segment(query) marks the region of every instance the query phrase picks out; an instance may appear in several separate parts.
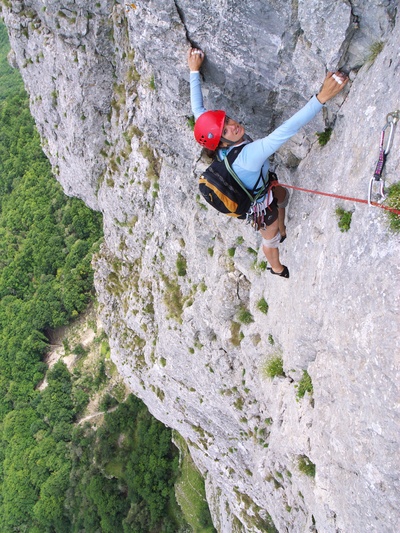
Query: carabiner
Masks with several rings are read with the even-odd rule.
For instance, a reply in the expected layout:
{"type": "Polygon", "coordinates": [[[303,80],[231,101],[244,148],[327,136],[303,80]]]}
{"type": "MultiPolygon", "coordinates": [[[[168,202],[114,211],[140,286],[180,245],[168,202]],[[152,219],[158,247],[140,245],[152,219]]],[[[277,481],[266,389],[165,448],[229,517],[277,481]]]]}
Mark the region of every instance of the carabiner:
{"type": "Polygon", "coordinates": [[[368,191],[368,205],[372,207],[376,207],[372,204],[371,196],[372,197],[374,183],[378,182],[380,183],[379,192],[381,197],[380,201],[383,201],[386,197],[384,190],[385,186],[385,181],[380,178],[377,180],[375,176],[370,179],[368,191]]]}
{"type": "MultiPolygon", "coordinates": [[[[399,119],[400,117],[400,110],[398,110],[391,113],[389,113],[386,117],[386,124],[383,131],[385,131],[390,125],[390,129],[389,138],[386,145],[385,151],[385,155],[387,155],[388,154],[391,147],[392,139],[393,139],[394,127],[399,119]]],[[[383,143],[383,138],[382,141],[383,143]]]]}
{"type": "MultiPolygon", "coordinates": [[[[386,156],[389,152],[391,145],[394,130],[394,126],[397,121],[396,119],[396,121],[393,119],[387,123],[384,130],[382,131],[385,131],[386,128],[390,126],[389,138],[388,139],[385,150],[385,154],[386,156]]],[[[392,115],[387,115],[390,116],[392,115]]]]}
{"type": "MultiPolygon", "coordinates": [[[[400,109],[391,113],[387,114],[386,119],[386,123],[383,128],[381,132],[380,144],[379,151],[379,156],[377,164],[375,169],[374,176],[375,181],[380,181],[382,172],[386,161],[386,158],[390,150],[393,138],[394,127],[400,117],[400,109]],[[386,143],[386,146],[384,146],[385,134],[387,128],[390,128],[389,137],[386,143]]],[[[369,188],[371,189],[371,184],[369,188]]]]}
{"type": "Polygon", "coordinates": [[[394,124],[399,120],[400,116],[400,110],[398,110],[387,114],[386,118],[386,122],[388,123],[391,122],[390,119],[391,116],[394,124]]]}

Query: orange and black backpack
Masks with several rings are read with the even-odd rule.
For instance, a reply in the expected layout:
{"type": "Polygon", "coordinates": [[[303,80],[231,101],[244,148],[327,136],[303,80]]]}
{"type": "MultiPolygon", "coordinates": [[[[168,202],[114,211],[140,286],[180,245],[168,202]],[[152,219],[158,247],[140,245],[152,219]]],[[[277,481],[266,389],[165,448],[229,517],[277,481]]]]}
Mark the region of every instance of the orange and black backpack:
{"type": "Polygon", "coordinates": [[[246,219],[246,215],[249,211],[251,207],[256,201],[267,193],[269,180],[265,180],[261,173],[255,187],[251,191],[245,188],[243,184],[232,168],[233,163],[245,145],[241,145],[232,149],[223,160],[216,159],[203,173],[199,180],[199,190],[206,202],[223,214],[241,219],[246,219]]]}

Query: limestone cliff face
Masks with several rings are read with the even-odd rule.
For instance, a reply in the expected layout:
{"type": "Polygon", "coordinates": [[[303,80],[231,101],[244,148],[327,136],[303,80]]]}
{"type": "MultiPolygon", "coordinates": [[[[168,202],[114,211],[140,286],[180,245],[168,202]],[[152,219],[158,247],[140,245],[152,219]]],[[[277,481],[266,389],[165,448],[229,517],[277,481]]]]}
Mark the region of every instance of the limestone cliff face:
{"type": "MultiPolygon", "coordinates": [[[[204,85],[207,107],[222,108],[242,122],[254,138],[267,134],[318,90],[327,68],[343,67],[352,77],[345,93],[329,103],[326,110],[280,151],[275,160],[280,181],[364,199],[378,157],[379,137],[388,113],[400,108],[400,32],[396,0],[358,0],[238,1],[140,0],[135,4],[111,1],[2,0],[2,14],[9,29],[14,61],[23,75],[45,150],[67,194],[76,195],[104,214],[105,243],[95,263],[101,318],[110,336],[113,358],[131,390],[143,399],[155,416],[181,433],[189,443],[193,456],[206,478],[208,497],[218,531],[266,531],[272,521],[279,532],[394,532],[399,524],[399,280],[398,273],[399,237],[390,233],[383,210],[294,191],[288,211],[288,238],[280,250],[292,276],[289,280],[277,279],[260,268],[259,236],[244,224],[207,210],[197,195],[197,176],[204,165],[189,126],[190,109],[186,51],[190,43],[205,48],[204,85]],[[262,372],[269,357],[282,356],[285,375],[271,380],[262,372]],[[353,211],[350,232],[340,233],[334,211],[338,205],[353,211]],[[299,400],[297,386],[305,369],[312,378],[313,394],[299,400]],[[299,457],[306,457],[317,466],[314,478],[299,471],[299,457]],[[324,148],[318,144],[315,132],[333,126],[332,138],[324,148]],[[251,311],[254,322],[240,323],[238,311],[251,311]],[[374,61],[367,57],[379,42],[383,49],[374,61]],[[270,306],[266,315],[257,306],[263,298],[270,306]]],[[[388,183],[399,181],[400,134],[397,130],[384,172],[388,183]]]]}

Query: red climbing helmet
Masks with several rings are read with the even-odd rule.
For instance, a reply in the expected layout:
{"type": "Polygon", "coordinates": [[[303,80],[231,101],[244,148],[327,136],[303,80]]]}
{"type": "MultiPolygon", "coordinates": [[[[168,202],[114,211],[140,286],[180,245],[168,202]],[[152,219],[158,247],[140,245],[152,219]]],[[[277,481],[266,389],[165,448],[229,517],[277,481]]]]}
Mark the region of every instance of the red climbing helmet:
{"type": "Polygon", "coordinates": [[[211,150],[216,150],[219,144],[222,134],[226,113],[220,109],[215,111],[207,111],[200,116],[195,123],[194,134],[196,141],[203,146],[211,150]]]}

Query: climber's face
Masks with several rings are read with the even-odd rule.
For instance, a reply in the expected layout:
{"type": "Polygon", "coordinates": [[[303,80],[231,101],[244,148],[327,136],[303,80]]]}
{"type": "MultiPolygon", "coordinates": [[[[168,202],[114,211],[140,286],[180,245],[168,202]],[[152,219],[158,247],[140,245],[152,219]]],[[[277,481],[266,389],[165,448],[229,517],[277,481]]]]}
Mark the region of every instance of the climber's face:
{"type": "Polygon", "coordinates": [[[226,116],[222,133],[222,137],[233,143],[241,141],[244,135],[245,131],[244,127],[240,124],[232,119],[230,117],[226,116]]]}

